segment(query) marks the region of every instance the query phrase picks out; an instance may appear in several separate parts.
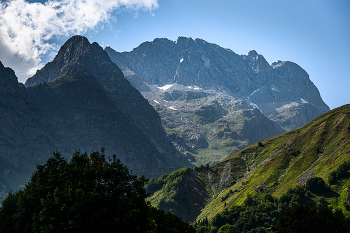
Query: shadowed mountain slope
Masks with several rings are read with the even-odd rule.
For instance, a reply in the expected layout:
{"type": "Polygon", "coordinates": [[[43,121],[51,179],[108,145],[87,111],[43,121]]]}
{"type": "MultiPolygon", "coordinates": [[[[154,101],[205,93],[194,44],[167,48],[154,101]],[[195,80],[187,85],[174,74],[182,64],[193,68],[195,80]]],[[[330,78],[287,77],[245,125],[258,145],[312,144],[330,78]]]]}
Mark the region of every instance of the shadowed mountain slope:
{"type": "Polygon", "coordinates": [[[82,70],[87,73],[93,75],[102,86],[108,91],[110,96],[115,100],[115,104],[125,113],[127,114],[143,133],[147,135],[156,146],[160,152],[170,154],[178,158],[182,157],[167,138],[162,126],[159,115],[142,95],[130,84],[116,64],[111,61],[107,53],[95,42],[91,44],[85,37],[79,36],[74,36],[67,41],[61,48],[53,61],[49,63],[25,83],[26,87],[44,82],[49,82],[69,76],[78,70],[82,70]]]}
{"type": "Polygon", "coordinates": [[[149,176],[156,176],[170,169],[172,166],[166,159],[161,156],[157,148],[146,135],[142,133],[129,117],[117,107],[114,101],[104,89],[97,81],[94,76],[81,71],[67,77],[48,83],[44,83],[27,88],[28,98],[33,108],[37,110],[43,118],[47,120],[54,134],[55,148],[66,156],[71,156],[76,148],[82,151],[91,151],[102,147],[106,147],[106,153],[110,154],[114,153],[135,172],[149,176]]]}
{"type": "Polygon", "coordinates": [[[1,173],[0,178],[1,192],[5,193],[10,190],[16,189],[28,179],[36,163],[44,162],[56,150],[69,157],[76,149],[89,152],[105,147],[107,156],[115,154],[135,173],[149,177],[158,176],[182,167],[191,165],[168,139],[162,127],[159,115],[148,102],[124,77],[121,71],[97,43],[90,44],[85,37],[74,36],[63,45],[54,60],[39,71],[23,85],[18,83],[17,78],[12,70],[0,64],[0,93],[1,97],[0,146],[1,173]]]}
{"type": "Polygon", "coordinates": [[[16,189],[26,181],[28,180],[35,166],[34,161],[42,159],[44,155],[50,155],[54,147],[53,135],[49,128],[48,122],[40,116],[40,114],[31,107],[26,97],[26,91],[24,86],[18,83],[17,77],[12,69],[4,67],[2,63],[0,62],[0,140],[0,197],[9,190],[16,189]]]}

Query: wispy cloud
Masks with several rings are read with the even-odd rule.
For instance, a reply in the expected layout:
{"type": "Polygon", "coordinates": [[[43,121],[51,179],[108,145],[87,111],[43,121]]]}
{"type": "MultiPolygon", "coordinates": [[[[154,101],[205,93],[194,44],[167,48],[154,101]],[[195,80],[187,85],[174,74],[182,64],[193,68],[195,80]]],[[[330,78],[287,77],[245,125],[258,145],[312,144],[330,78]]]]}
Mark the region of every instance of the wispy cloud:
{"type": "Polygon", "coordinates": [[[41,61],[41,57],[46,54],[53,51],[57,51],[57,45],[52,42],[55,37],[65,36],[69,36],[73,34],[83,34],[89,30],[93,30],[109,20],[114,11],[122,9],[146,10],[151,11],[159,7],[157,0],[50,0],[44,3],[30,3],[23,0],[13,0],[11,1],[0,2],[0,60],[4,65],[13,68],[20,79],[26,78],[35,73],[36,70],[42,66],[41,61]]]}

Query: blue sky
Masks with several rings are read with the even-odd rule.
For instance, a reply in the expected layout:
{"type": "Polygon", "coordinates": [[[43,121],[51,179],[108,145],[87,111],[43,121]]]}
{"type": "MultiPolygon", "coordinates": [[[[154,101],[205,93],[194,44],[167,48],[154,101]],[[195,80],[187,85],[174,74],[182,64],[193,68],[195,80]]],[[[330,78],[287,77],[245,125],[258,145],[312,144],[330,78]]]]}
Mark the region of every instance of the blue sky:
{"type": "Polygon", "coordinates": [[[35,1],[13,0],[11,1],[1,1],[2,9],[0,16],[0,59],[5,65],[13,68],[22,82],[54,56],[58,48],[71,36],[77,34],[84,35],[92,42],[97,42],[104,47],[108,45],[120,52],[129,51],[145,41],[151,41],[155,38],[168,38],[175,41],[178,36],[200,38],[232,50],[238,54],[246,54],[251,50],[255,50],[264,56],[270,64],[279,60],[286,60],[295,62],[307,71],[311,79],[318,88],[324,101],[332,108],[350,103],[350,24],[350,0],[316,0],[312,1],[286,0],[200,0],[88,0],[62,0],[64,6],[60,6],[57,0],[53,0],[50,5],[47,1],[35,1]],[[51,13],[50,9],[55,9],[55,17],[46,17],[51,13]],[[44,12],[39,14],[30,12],[44,12]]]}

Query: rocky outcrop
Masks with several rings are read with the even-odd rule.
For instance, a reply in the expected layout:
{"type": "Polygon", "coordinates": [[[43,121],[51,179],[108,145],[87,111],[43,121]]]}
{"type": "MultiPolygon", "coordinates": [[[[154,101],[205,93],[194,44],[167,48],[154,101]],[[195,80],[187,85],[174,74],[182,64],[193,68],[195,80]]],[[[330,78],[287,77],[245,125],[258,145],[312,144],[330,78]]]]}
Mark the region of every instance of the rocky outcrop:
{"type": "Polygon", "coordinates": [[[231,169],[229,164],[227,164],[224,169],[222,173],[221,174],[219,185],[219,191],[221,191],[225,189],[230,183],[233,179],[231,176],[231,169]]]}

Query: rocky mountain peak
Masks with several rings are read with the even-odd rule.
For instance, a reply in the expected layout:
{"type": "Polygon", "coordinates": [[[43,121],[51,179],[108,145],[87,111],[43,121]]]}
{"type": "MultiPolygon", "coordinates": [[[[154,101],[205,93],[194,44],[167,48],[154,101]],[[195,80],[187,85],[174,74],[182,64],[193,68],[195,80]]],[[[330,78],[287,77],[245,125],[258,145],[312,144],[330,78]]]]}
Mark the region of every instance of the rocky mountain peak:
{"type": "Polygon", "coordinates": [[[17,82],[17,76],[16,78],[15,73],[11,68],[5,67],[4,66],[0,60],[0,76],[1,80],[6,79],[4,78],[11,80],[13,82],[17,82]]]}
{"type": "Polygon", "coordinates": [[[309,76],[305,70],[295,63],[290,61],[280,61],[272,63],[271,67],[278,73],[283,76],[288,78],[299,77],[299,78],[303,77],[309,79],[309,76]]]}
{"type": "MultiPolygon", "coordinates": [[[[289,84],[299,88],[300,89],[309,88],[310,90],[308,91],[305,89],[305,94],[309,93],[312,91],[316,92],[318,88],[312,88],[315,90],[311,90],[310,86],[313,86],[313,84],[309,78],[308,74],[305,70],[295,63],[290,61],[279,61],[274,63],[270,66],[273,68],[274,73],[283,78],[279,80],[286,80],[289,84]]],[[[310,99],[314,99],[316,98],[312,98],[310,99]]]]}
{"type": "Polygon", "coordinates": [[[177,44],[186,44],[187,42],[190,38],[186,37],[183,37],[181,36],[177,38],[176,43],[177,44]]]}
{"type": "Polygon", "coordinates": [[[110,62],[110,58],[99,44],[94,41],[91,45],[86,37],[80,36],[74,36],[68,40],[61,48],[58,53],[53,62],[57,61],[57,63],[61,65],[66,66],[74,62],[82,61],[83,64],[94,62],[110,62]]]}
{"type": "Polygon", "coordinates": [[[167,44],[172,43],[174,42],[166,38],[155,38],[152,42],[152,43],[157,44],[167,44]]]}
{"type": "MultiPolygon", "coordinates": [[[[95,42],[91,44],[86,37],[80,36],[73,36],[61,47],[58,53],[53,61],[47,64],[32,77],[27,80],[25,84],[26,86],[30,86],[38,84],[44,82],[51,82],[55,80],[60,77],[62,73],[66,73],[67,75],[75,73],[78,70],[83,70],[91,72],[94,74],[96,70],[101,70],[108,71],[108,76],[113,76],[113,80],[117,76],[122,76],[122,72],[110,59],[107,53],[95,42]],[[98,67],[103,66],[104,68],[98,67]]],[[[105,76],[97,76],[101,79],[105,79],[105,76]]]]}
{"type": "Polygon", "coordinates": [[[178,47],[179,48],[189,47],[190,46],[195,44],[195,41],[190,37],[178,37],[178,38],[175,43],[178,47]]]}
{"type": "Polygon", "coordinates": [[[252,50],[248,52],[248,56],[252,57],[253,56],[258,56],[258,53],[254,50],[252,50]]]}
{"type": "Polygon", "coordinates": [[[201,44],[205,45],[206,44],[210,44],[208,42],[202,39],[198,38],[196,38],[195,41],[197,44],[201,44]]]}
{"type": "Polygon", "coordinates": [[[56,57],[58,58],[63,57],[66,63],[73,59],[73,58],[78,56],[82,53],[83,53],[86,48],[90,46],[90,44],[87,38],[82,36],[74,36],[67,40],[66,42],[60,49],[56,57]]]}
{"type": "Polygon", "coordinates": [[[252,51],[249,51],[248,55],[243,55],[243,58],[255,72],[269,71],[273,69],[271,67],[269,64],[263,56],[259,54],[254,50],[250,50],[252,51]]]}

